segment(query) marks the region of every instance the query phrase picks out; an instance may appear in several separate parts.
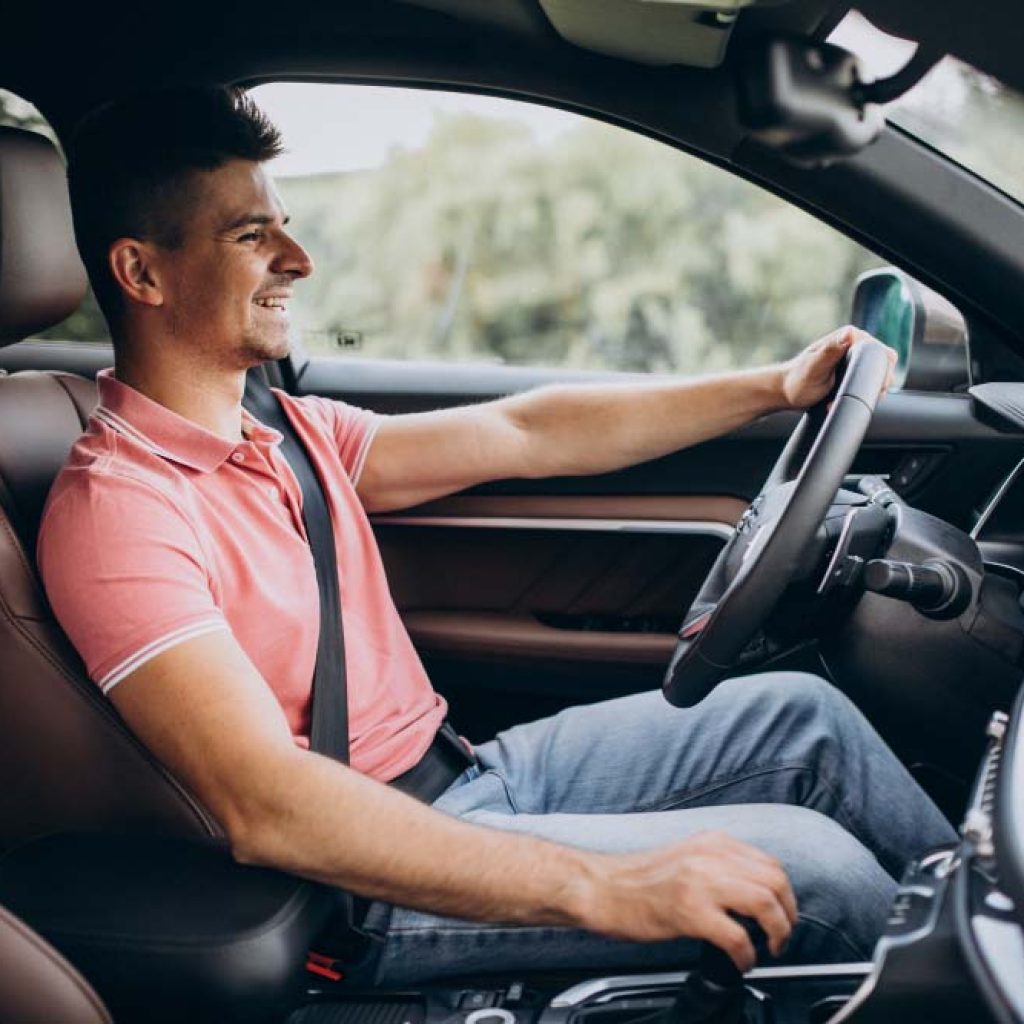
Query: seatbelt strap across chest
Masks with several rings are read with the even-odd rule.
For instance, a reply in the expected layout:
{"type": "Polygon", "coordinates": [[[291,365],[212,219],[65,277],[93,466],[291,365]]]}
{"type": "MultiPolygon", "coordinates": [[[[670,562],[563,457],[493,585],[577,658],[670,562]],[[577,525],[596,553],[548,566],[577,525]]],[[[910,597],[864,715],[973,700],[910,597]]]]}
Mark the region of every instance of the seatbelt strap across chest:
{"type": "Polygon", "coordinates": [[[266,382],[262,368],[257,367],[248,371],[243,403],[247,410],[261,422],[282,434],[281,452],[296,476],[302,492],[302,517],[315,568],[320,602],[320,627],[313,681],[310,744],[312,750],[347,764],[349,760],[349,743],[347,685],[342,615],[334,534],[323,485],[303,444],[279,402],[266,382]]]}

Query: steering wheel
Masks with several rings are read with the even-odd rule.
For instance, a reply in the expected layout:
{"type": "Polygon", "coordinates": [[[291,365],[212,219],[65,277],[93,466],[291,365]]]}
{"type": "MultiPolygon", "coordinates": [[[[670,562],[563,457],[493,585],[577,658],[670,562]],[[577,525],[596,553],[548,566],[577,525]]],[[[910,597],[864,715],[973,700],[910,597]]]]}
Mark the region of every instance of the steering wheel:
{"type": "Polygon", "coordinates": [[[686,615],[663,684],[663,692],[671,704],[685,708],[698,703],[725,677],[794,577],[801,555],[814,537],[844,479],[863,440],[888,373],[888,356],[880,343],[865,343],[854,346],[836,391],[803,415],[758,495],[741,518],[730,541],[725,545],[686,615]]]}

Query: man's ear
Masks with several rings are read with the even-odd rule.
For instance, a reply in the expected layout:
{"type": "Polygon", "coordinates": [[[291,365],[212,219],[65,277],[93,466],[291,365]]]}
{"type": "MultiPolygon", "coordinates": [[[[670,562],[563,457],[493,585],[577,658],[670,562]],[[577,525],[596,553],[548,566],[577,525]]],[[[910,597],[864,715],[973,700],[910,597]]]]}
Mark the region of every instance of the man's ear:
{"type": "Polygon", "coordinates": [[[148,306],[161,306],[164,300],[155,248],[150,244],[133,238],[121,238],[112,243],[108,255],[111,272],[128,299],[148,306]]]}

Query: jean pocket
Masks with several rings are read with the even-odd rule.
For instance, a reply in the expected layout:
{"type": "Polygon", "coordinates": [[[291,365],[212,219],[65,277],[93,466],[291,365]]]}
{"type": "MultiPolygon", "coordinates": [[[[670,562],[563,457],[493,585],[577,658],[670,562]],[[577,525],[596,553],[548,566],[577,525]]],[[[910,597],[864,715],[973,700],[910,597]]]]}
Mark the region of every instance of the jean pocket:
{"type": "Polygon", "coordinates": [[[472,766],[433,803],[435,808],[457,817],[467,816],[477,812],[516,814],[510,791],[503,776],[495,769],[481,770],[479,766],[472,766]]]}

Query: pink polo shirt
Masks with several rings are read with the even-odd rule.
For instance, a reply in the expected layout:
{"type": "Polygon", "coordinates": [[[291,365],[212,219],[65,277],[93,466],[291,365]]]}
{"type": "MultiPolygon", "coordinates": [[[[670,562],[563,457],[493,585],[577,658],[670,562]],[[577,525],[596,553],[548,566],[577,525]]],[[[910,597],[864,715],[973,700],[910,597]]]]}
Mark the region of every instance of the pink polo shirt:
{"type": "MultiPolygon", "coordinates": [[[[247,440],[236,443],[205,430],[119,381],[106,369],[99,374],[99,404],[49,494],[39,535],[38,564],[56,617],[104,694],[150,659],[177,644],[215,630],[229,629],[280,701],[297,744],[308,746],[311,689],[319,629],[319,596],[301,516],[301,488],[279,449],[281,434],[243,413],[247,440]]],[[[446,712],[445,701],[434,692],[391,598],[375,538],[355,488],[379,419],[368,411],[318,397],[295,398],[278,392],[285,410],[325,482],[335,536],[344,622],[352,767],[385,782],[414,766],[430,743],[446,712]]]]}

